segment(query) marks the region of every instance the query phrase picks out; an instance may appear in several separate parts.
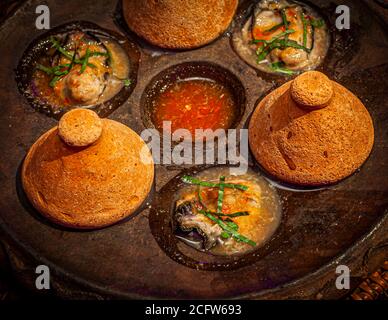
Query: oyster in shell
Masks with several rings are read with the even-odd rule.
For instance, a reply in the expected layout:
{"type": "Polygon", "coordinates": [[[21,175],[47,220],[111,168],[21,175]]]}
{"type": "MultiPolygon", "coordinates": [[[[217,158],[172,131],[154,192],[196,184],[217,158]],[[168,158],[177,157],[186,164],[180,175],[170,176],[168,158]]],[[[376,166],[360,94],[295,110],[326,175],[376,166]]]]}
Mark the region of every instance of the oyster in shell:
{"type": "Polygon", "coordinates": [[[297,2],[282,0],[277,1],[271,0],[262,0],[254,5],[252,12],[247,20],[240,30],[235,33],[233,37],[233,44],[235,49],[242,59],[259,70],[271,73],[277,73],[292,74],[298,72],[316,68],[323,60],[328,50],[330,39],[328,30],[324,21],[317,12],[307,5],[297,2]]]}
{"type": "MultiPolygon", "coordinates": [[[[263,178],[250,171],[246,174],[237,177],[229,175],[228,169],[222,167],[205,170],[195,177],[191,177],[192,181],[204,181],[217,187],[208,187],[200,185],[188,185],[182,188],[177,196],[172,216],[175,235],[187,244],[199,250],[219,255],[227,255],[245,253],[263,245],[275,231],[280,222],[281,212],[279,200],[275,191],[263,178]],[[225,178],[225,186],[220,199],[220,191],[219,187],[220,177],[225,178]]],[[[191,178],[186,176],[186,182],[191,178]]]]}

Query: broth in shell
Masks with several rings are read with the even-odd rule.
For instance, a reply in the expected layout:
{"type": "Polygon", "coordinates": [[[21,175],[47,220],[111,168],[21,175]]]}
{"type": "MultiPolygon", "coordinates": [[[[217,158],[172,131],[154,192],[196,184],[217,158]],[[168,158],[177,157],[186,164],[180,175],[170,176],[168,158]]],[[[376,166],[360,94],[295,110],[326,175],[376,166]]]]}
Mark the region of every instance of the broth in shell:
{"type": "Polygon", "coordinates": [[[116,42],[111,39],[103,39],[95,38],[81,31],[75,31],[61,37],[53,37],[49,39],[53,46],[43,55],[37,61],[31,82],[31,89],[38,98],[44,100],[51,105],[67,107],[76,106],[85,106],[98,104],[110,99],[121,90],[126,83],[129,73],[129,61],[124,51],[116,42]]]}
{"type": "Polygon", "coordinates": [[[323,18],[311,7],[301,3],[297,2],[282,0],[278,1],[268,0],[261,0],[254,6],[251,14],[241,28],[234,33],[233,40],[233,46],[240,57],[256,69],[269,73],[284,74],[291,75],[303,71],[314,69],[320,65],[326,56],[330,42],[330,38],[329,31],[323,18]]]}
{"type": "Polygon", "coordinates": [[[16,70],[16,79],[19,91],[24,95],[32,107],[41,112],[58,119],[67,111],[79,107],[91,109],[97,112],[99,116],[106,117],[126,101],[130,96],[136,85],[140,53],[137,46],[130,38],[126,38],[120,34],[110,30],[103,29],[92,23],[84,21],[75,21],[55,28],[33,40],[25,51],[16,70]]]}
{"type": "Polygon", "coordinates": [[[182,240],[197,249],[217,255],[229,255],[246,253],[264,245],[274,233],[280,223],[281,217],[281,205],[276,191],[262,177],[251,171],[243,175],[235,176],[229,174],[229,168],[220,168],[207,169],[194,177],[185,177],[181,179],[189,184],[181,189],[175,201],[175,206],[173,215],[176,235],[182,240]],[[206,187],[205,184],[219,185],[221,177],[225,177],[222,204],[219,201],[219,187],[206,187]]]}

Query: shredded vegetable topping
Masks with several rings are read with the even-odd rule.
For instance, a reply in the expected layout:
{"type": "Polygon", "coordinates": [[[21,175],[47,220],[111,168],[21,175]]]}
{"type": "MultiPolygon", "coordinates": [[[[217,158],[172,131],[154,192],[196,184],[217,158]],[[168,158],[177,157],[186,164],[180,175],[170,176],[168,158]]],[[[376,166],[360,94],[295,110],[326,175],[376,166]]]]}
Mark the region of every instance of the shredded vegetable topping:
{"type": "Polygon", "coordinates": [[[224,192],[225,188],[229,188],[244,191],[248,190],[248,187],[240,184],[226,183],[224,175],[219,178],[219,183],[205,181],[189,176],[184,176],[180,179],[185,183],[199,186],[198,187],[197,194],[200,207],[198,213],[202,214],[220,226],[223,231],[221,235],[224,240],[232,237],[237,240],[248,244],[252,246],[256,246],[255,242],[242,235],[238,232],[239,226],[231,219],[234,218],[244,216],[248,216],[250,212],[244,211],[227,214],[223,213],[223,208],[224,192]],[[215,213],[207,209],[206,205],[202,196],[202,187],[213,188],[218,188],[217,209],[215,213]]]}

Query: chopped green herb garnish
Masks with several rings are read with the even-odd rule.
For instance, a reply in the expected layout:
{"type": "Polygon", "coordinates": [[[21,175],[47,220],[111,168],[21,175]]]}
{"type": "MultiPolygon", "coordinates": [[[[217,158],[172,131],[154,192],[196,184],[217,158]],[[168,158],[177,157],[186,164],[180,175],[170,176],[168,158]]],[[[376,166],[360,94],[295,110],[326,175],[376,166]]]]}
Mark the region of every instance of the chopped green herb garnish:
{"type": "Polygon", "coordinates": [[[303,46],[306,47],[307,47],[307,22],[305,18],[305,16],[303,12],[301,12],[301,18],[303,26],[303,46]]]}
{"type": "Polygon", "coordinates": [[[54,76],[52,80],[50,81],[49,86],[51,87],[55,87],[56,83],[61,79],[61,76],[54,76]]]}
{"type": "Polygon", "coordinates": [[[322,19],[312,19],[312,17],[309,21],[309,23],[311,27],[311,37],[312,41],[311,42],[311,46],[310,51],[312,51],[314,47],[315,35],[315,30],[316,28],[320,28],[324,26],[325,24],[324,20],[322,19]]]}
{"type": "Polygon", "coordinates": [[[133,82],[129,79],[125,79],[123,80],[122,80],[125,87],[129,87],[132,83],[133,82]]]}
{"type": "MultiPolygon", "coordinates": [[[[278,29],[284,26],[284,22],[282,22],[274,26],[269,29],[264,31],[264,33],[276,31],[278,29]]],[[[289,25],[290,22],[286,20],[287,21],[287,25],[289,25]]]]}
{"type": "Polygon", "coordinates": [[[35,68],[44,72],[49,75],[63,75],[66,70],[69,69],[70,64],[65,64],[53,67],[52,68],[44,66],[40,64],[37,64],[35,68]]]}
{"type": "MultiPolygon", "coordinates": [[[[312,28],[312,38],[314,38],[314,28],[319,28],[325,25],[325,22],[321,19],[311,19],[309,22],[302,11],[301,15],[301,19],[303,24],[303,45],[299,44],[297,41],[288,39],[288,35],[296,31],[289,28],[289,21],[287,21],[287,17],[286,12],[284,7],[281,11],[282,23],[276,25],[267,31],[276,30],[284,24],[286,30],[278,35],[274,37],[270,40],[258,39],[252,40],[252,43],[263,43],[264,45],[259,48],[256,52],[257,58],[257,64],[264,60],[271,51],[275,49],[280,49],[282,50],[288,47],[290,47],[303,50],[308,53],[312,51],[314,44],[314,39],[312,41],[311,48],[307,48],[308,26],[310,24],[312,28]]],[[[280,67],[276,65],[269,66],[273,69],[277,69],[275,71],[287,74],[293,74],[292,71],[285,68],[280,67]]]]}
{"type": "Polygon", "coordinates": [[[226,239],[228,239],[232,236],[230,234],[224,231],[221,233],[221,238],[226,239]]]}
{"type": "Polygon", "coordinates": [[[231,213],[233,214],[224,214],[222,210],[224,194],[224,188],[230,188],[245,191],[249,188],[243,185],[230,183],[225,183],[225,176],[221,176],[218,183],[209,182],[203,181],[193,177],[189,176],[184,176],[181,178],[183,182],[191,184],[198,185],[198,198],[200,206],[197,206],[197,212],[204,215],[220,226],[223,230],[221,236],[224,240],[233,237],[237,241],[241,241],[249,244],[252,246],[256,246],[256,243],[249,239],[243,236],[237,232],[239,228],[238,226],[231,218],[239,217],[243,216],[247,216],[250,214],[246,211],[231,213]],[[207,209],[204,203],[203,198],[201,192],[201,187],[219,188],[218,195],[217,204],[217,208],[216,212],[212,212],[207,209]],[[219,217],[224,217],[224,220],[219,217]]]}
{"type": "Polygon", "coordinates": [[[240,234],[235,230],[235,226],[231,225],[229,225],[225,222],[208,212],[203,210],[199,210],[198,212],[204,215],[214,222],[218,224],[224,231],[228,233],[232,236],[237,240],[241,241],[248,244],[252,246],[256,246],[256,243],[253,241],[240,234]]]}
{"type": "Polygon", "coordinates": [[[278,40],[282,37],[295,32],[292,28],[281,33],[274,37],[270,40],[268,41],[264,41],[265,45],[260,48],[256,53],[258,56],[257,62],[259,63],[261,61],[265,59],[265,58],[269,53],[271,51],[277,47],[278,48],[282,47],[281,46],[277,41],[278,40]]]}
{"type": "Polygon", "coordinates": [[[55,87],[56,83],[64,76],[68,74],[75,64],[81,64],[81,68],[80,73],[84,72],[87,66],[93,68],[97,67],[93,64],[88,62],[90,56],[108,56],[108,54],[103,52],[90,52],[89,48],[87,48],[85,56],[83,58],[79,59],[76,58],[77,52],[76,50],[71,52],[68,51],[60,45],[59,41],[52,37],[51,36],[50,41],[52,43],[52,47],[59,51],[61,54],[72,62],[63,64],[53,67],[47,67],[37,63],[36,68],[42,71],[49,75],[53,75],[54,76],[51,80],[49,84],[51,87],[55,87]]]}
{"type": "Polygon", "coordinates": [[[53,74],[53,72],[52,68],[46,67],[40,64],[37,64],[36,67],[37,69],[42,71],[49,75],[53,74]]]}
{"type": "Polygon", "coordinates": [[[292,47],[294,48],[303,50],[307,52],[308,54],[310,51],[310,49],[302,45],[298,44],[295,40],[291,40],[279,39],[278,42],[281,46],[285,48],[288,47],[292,47]]]}
{"type": "Polygon", "coordinates": [[[261,39],[255,39],[251,41],[251,44],[262,43],[266,44],[269,42],[267,40],[261,39]]]}
{"type": "MultiPolygon", "coordinates": [[[[184,176],[180,179],[185,183],[196,185],[199,185],[203,187],[218,188],[220,187],[220,184],[218,183],[209,182],[200,180],[196,178],[189,176],[184,176]]],[[[244,185],[229,183],[225,183],[224,186],[224,188],[236,189],[244,191],[248,190],[248,187],[244,185]]]]}
{"type": "Polygon", "coordinates": [[[289,21],[288,23],[285,9],[284,7],[281,11],[281,14],[283,22],[282,22],[285,27],[286,30],[288,30],[289,25],[289,21]]]}
{"type": "Polygon", "coordinates": [[[224,188],[225,176],[221,176],[220,179],[220,186],[218,190],[217,210],[217,213],[222,213],[222,208],[224,193],[224,188]]]}
{"type": "MultiPolygon", "coordinates": [[[[64,49],[54,37],[51,37],[50,40],[51,44],[52,42],[52,47],[56,49],[69,60],[73,60],[73,55],[76,53],[72,53],[64,49]]],[[[83,64],[84,58],[82,59],[74,59],[74,63],[77,64],[83,64]]],[[[96,67],[94,64],[88,63],[87,62],[87,66],[94,68],[96,67]]]]}
{"type": "Polygon", "coordinates": [[[241,211],[243,212],[237,212],[229,214],[220,213],[216,212],[209,212],[211,213],[218,216],[223,217],[233,218],[243,216],[248,216],[249,214],[249,212],[245,211],[241,211]]]}
{"type": "Polygon", "coordinates": [[[252,43],[258,43],[262,42],[266,44],[270,44],[276,40],[288,34],[294,33],[296,31],[292,29],[289,29],[277,35],[271,39],[270,40],[258,39],[252,40],[252,43]]]}
{"type": "Polygon", "coordinates": [[[90,51],[88,47],[86,50],[85,56],[83,60],[80,72],[82,74],[85,70],[87,66],[90,55],[90,51]]]}
{"type": "Polygon", "coordinates": [[[288,47],[290,47],[303,50],[307,52],[307,53],[311,52],[311,50],[299,44],[294,40],[280,39],[275,39],[269,43],[263,48],[257,52],[256,52],[258,56],[258,62],[259,62],[265,59],[265,58],[272,50],[276,48],[280,49],[284,49],[288,47]]]}
{"type": "Polygon", "coordinates": [[[56,83],[64,76],[68,74],[70,69],[71,64],[65,64],[53,67],[47,67],[40,64],[37,64],[35,68],[44,72],[49,75],[54,75],[49,84],[49,86],[54,87],[55,87],[56,83]]]}
{"type": "Polygon", "coordinates": [[[239,228],[237,224],[232,221],[225,221],[226,224],[231,228],[236,231],[238,231],[239,228]]]}
{"type": "Polygon", "coordinates": [[[280,62],[278,62],[270,64],[270,68],[274,71],[276,72],[285,74],[289,75],[293,75],[295,72],[291,70],[284,67],[284,63],[280,62]]]}
{"type": "Polygon", "coordinates": [[[295,30],[291,29],[289,29],[285,31],[272,38],[270,42],[269,40],[270,43],[275,40],[276,40],[286,35],[291,34],[295,32],[295,30]]]}
{"type": "Polygon", "coordinates": [[[70,60],[73,58],[73,55],[62,47],[58,41],[53,37],[51,37],[50,40],[51,44],[52,42],[52,47],[56,49],[63,55],[70,60]]]}

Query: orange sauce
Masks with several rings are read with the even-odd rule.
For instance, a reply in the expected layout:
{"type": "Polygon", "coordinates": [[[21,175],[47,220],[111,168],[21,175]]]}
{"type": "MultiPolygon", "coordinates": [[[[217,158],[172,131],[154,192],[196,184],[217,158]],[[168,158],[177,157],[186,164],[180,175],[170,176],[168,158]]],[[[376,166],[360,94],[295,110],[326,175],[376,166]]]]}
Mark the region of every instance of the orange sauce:
{"type": "MultiPolygon", "coordinates": [[[[257,26],[256,25],[253,29],[253,39],[256,40],[271,40],[276,32],[277,33],[286,31],[285,26],[283,26],[278,29],[273,31],[264,30],[263,31],[261,27],[257,26]]],[[[263,43],[258,43],[259,46],[263,45],[263,43]]]]}
{"type": "Polygon", "coordinates": [[[158,130],[162,130],[164,121],[171,121],[172,133],[178,129],[188,129],[194,138],[195,129],[225,129],[230,128],[236,116],[236,110],[232,96],[228,89],[221,85],[213,81],[205,79],[188,79],[188,80],[176,82],[160,93],[153,102],[153,109],[152,120],[158,130]]]}

